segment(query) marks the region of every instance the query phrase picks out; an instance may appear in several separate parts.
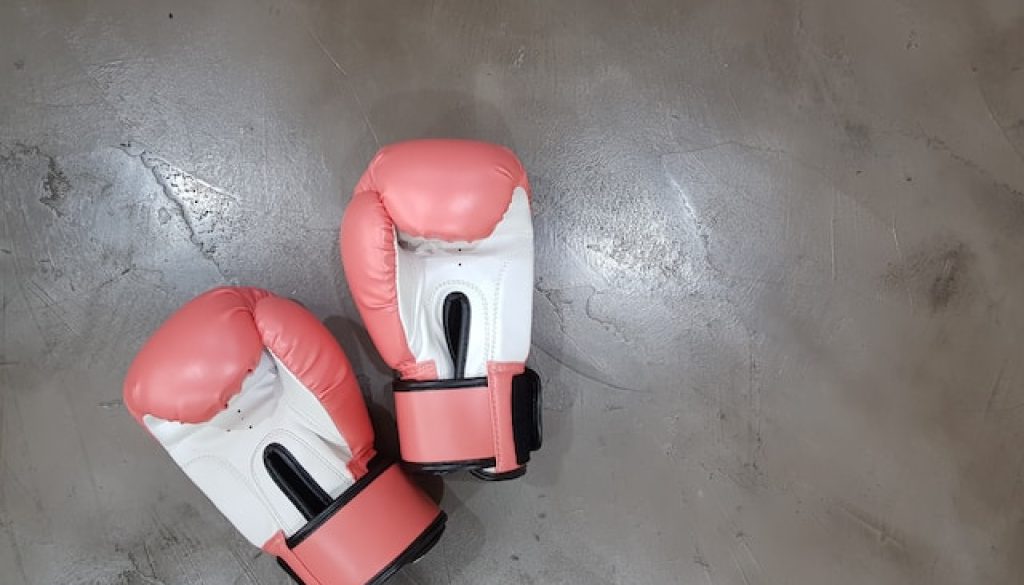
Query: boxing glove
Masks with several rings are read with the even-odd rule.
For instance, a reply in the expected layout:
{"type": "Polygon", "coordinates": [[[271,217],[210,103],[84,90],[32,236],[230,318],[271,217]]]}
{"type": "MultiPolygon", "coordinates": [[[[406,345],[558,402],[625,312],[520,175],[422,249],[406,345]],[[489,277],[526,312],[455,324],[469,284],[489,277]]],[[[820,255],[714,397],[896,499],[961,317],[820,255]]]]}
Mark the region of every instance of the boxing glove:
{"type": "Polygon", "coordinates": [[[443,532],[446,515],[404,475],[400,467],[375,456],[372,427],[363,400],[347,359],[329,333],[313,315],[293,302],[254,288],[218,288],[197,297],[171,316],[143,347],[127,372],[123,400],[129,411],[248,541],[270,554],[300,583],[307,585],[350,585],[383,582],[403,565],[427,553],[443,532]]]}
{"type": "Polygon", "coordinates": [[[466,468],[483,479],[507,479],[522,475],[531,452],[541,448],[541,401],[539,377],[524,366],[530,347],[533,282],[533,236],[528,178],[516,155],[502,146],[466,140],[416,140],[388,146],[379,151],[358,183],[342,222],[340,241],[345,274],[358,310],[379,352],[400,377],[394,384],[395,407],[403,464],[417,471],[443,473],[466,468]]]}

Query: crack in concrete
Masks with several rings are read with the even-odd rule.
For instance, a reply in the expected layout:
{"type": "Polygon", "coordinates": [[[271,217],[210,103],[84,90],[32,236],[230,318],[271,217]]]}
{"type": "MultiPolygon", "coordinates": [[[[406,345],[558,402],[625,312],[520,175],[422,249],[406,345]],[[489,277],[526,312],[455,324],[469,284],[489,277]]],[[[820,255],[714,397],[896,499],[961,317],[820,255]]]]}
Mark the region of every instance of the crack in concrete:
{"type": "Polygon", "coordinates": [[[987,95],[983,88],[979,84],[978,89],[987,113],[994,126],[999,130],[1000,134],[1007,144],[1013,151],[1023,164],[1024,162],[1024,152],[1016,145],[1007,132],[1007,128],[1000,123],[996,117],[987,95]]]}
{"type": "Polygon", "coordinates": [[[533,342],[532,347],[538,349],[556,363],[578,375],[583,378],[612,389],[627,392],[641,394],[646,394],[650,392],[645,389],[623,386],[583,371],[578,367],[570,364],[554,353],[533,342]]]}
{"type": "Polygon", "coordinates": [[[600,318],[593,314],[592,303],[595,297],[605,291],[600,291],[590,286],[591,292],[586,299],[584,305],[584,314],[588,319],[597,324],[610,333],[619,341],[627,345],[632,344],[633,340],[628,337],[617,324],[610,320],[600,318]]]}
{"type": "Polygon", "coordinates": [[[164,581],[156,577],[156,573],[151,554],[147,546],[144,542],[143,547],[149,567],[149,573],[144,572],[135,554],[131,552],[126,553],[132,568],[126,571],[122,571],[118,576],[120,582],[131,583],[134,581],[131,577],[133,574],[141,579],[145,585],[165,585],[164,581]]]}
{"type": "Polygon", "coordinates": [[[595,316],[593,312],[592,303],[594,297],[607,291],[598,289],[591,285],[584,285],[572,287],[545,289],[539,283],[534,285],[534,290],[542,295],[556,313],[559,329],[563,335],[570,338],[572,337],[565,328],[564,306],[573,304],[572,300],[564,300],[558,297],[565,291],[569,289],[585,289],[589,291],[584,302],[583,313],[587,319],[597,324],[610,333],[620,342],[630,344],[633,340],[624,333],[619,325],[612,321],[595,316]]]}
{"type": "Polygon", "coordinates": [[[922,134],[928,148],[944,153],[952,159],[972,170],[980,176],[991,182],[993,186],[1010,193],[1015,196],[1020,197],[1024,197],[1024,192],[1005,181],[995,176],[988,170],[984,168],[975,161],[960,154],[952,149],[946,142],[939,138],[926,134],[922,134]]]}

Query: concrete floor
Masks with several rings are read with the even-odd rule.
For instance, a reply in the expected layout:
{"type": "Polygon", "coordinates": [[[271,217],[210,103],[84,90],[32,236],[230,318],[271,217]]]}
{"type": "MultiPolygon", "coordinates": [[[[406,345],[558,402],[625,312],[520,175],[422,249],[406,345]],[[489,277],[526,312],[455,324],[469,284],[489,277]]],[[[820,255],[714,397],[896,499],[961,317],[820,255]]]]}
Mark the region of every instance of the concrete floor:
{"type": "Polygon", "coordinates": [[[1024,568],[1024,270],[1024,5],[1018,0],[792,1],[509,2],[119,1],[72,2],[9,0],[0,4],[0,400],[0,582],[7,584],[286,584],[276,564],[245,543],[127,414],[120,401],[121,377],[140,344],[174,308],[202,290],[224,283],[256,284],[302,300],[337,332],[380,411],[389,407],[388,373],[367,342],[340,271],[336,229],[353,185],[379,144],[424,136],[474,137],[505,143],[521,154],[536,190],[537,268],[532,363],[546,383],[546,445],[521,481],[489,486],[461,476],[444,481],[443,505],[451,517],[443,545],[395,579],[395,584],[903,584],[1020,583],[1024,568]]]}

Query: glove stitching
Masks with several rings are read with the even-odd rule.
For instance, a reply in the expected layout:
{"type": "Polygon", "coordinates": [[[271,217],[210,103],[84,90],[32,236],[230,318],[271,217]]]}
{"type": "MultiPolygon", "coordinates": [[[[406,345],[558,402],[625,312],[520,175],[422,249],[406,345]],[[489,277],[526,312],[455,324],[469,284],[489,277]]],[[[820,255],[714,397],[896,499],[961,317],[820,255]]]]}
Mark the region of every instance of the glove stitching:
{"type": "Polygon", "coordinates": [[[470,281],[454,279],[438,282],[430,292],[429,297],[436,306],[440,300],[439,290],[447,287],[471,289],[479,299],[479,303],[483,305],[481,313],[483,317],[485,331],[489,333],[492,329],[491,324],[492,317],[489,310],[489,304],[483,290],[477,285],[470,281]]]}
{"type": "MultiPolygon", "coordinates": [[[[262,463],[263,452],[268,445],[280,436],[284,436],[303,446],[314,458],[318,459],[331,471],[336,473],[342,477],[346,477],[344,473],[322,455],[308,442],[289,430],[278,428],[267,433],[259,443],[257,449],[250,462],[251,472],[254,478],[262,476],[257,473],[257,468],[266,474],[266,470],[262,463]]],[[[262,494],[267,508],[277,521],[278,526],[284,529],[286,524],[284,519],[269,502],[269,498],[262,494]]]]}
{"type": "MultiPolygon", "coordinates": [[[[506,259],[502,264],[495,282],[495,301],[492,319],[496,325],[499,321],[499,317],[498,313],[500,312],[504,275],[512,261],[506,259]]],[[[488,354],[488,360],[494,358],[496,341],[498,336],[497,325],[489,331],[491,332],[490,344],[488,354]]]]}
{"type": "MultiPolygon", "coordinates": [[[[498,425],[498,408],[496,390],[488,380],[488,393],[491,404],[492,428],[492,433],[495,451],[496,469],[502,467],[503,452],[498,425]]],[[[495,294],[495,301],[491,318],[494,323],[498,323],[498,314],[501,304],[501,294],[504,275],[511,261],[506,260],[502,265],[494,282],[495,294]]],[[[498,334],[496,326],[489,329],[489,342],[487,358],[488,363],[493,358],[498,334]]],[[[488,373],[490,379],[490,371],[488,373]]]]}
{"type": "Polygon", "coordinates": [[[277,527],[281,527],[285,524],[266,497],[262,490],[255,488],[236,467],[223,457],[216,455],[201,455],[190,460],[181,466],[183,470],[202,460],[208,460],[227,471],[231,475],[248,491],[254,496],[257,501],[260,501],[276,522],[277,527]]]}
{"type": "Polygon", "coordinates": [[[342,442],[348,451],[351,451],[351,447],[338,428],[333,426],[333,419],[325,410],[325,414],[332,422],[326,423],[332,426],[326,429],[325,423],[318,422],[314,420],[308,415],[292,405],[287,405],[288,409],[293,413],[302,419],[315,434],[333,446],[338,442],[334,440],[335,435],[342,442]]]}
{"type": "Polygon", "coordinates": [[[268,433],[260,443],[260,461],[262,464],[262,452],[271,440],[271,437],[278,434],[288,436],[308,449],[311,454],[327,467],[329,471],[333,472],[343,478],[348,479],[349,474],[342,467],[338,467],[335,463],[328,459],[317,450],[310,441],[309,441],[290,430],[279,428],[268,433]]]}
{"type": "MultiPolygon", "coordinates": [[[[328,421],[318,421],[312,416],[300,408],[296,403],[296,397],[286,390],[282,395],[281,400],[282,407],[297,417],[315,434],[330,444],[335,444],[334,437],[341,441],[351,457],[351,447],[339,428],[334,424],[333,418],[320,401],[321,413],[326,417],[328,421]]],[[[267,350],[273,357],[279,369],[282,369],[297,381],[299,379],[273,352],[267,350]]],[[[313,393],[308,387],[303,386],[303,391],[313,393]]]]}

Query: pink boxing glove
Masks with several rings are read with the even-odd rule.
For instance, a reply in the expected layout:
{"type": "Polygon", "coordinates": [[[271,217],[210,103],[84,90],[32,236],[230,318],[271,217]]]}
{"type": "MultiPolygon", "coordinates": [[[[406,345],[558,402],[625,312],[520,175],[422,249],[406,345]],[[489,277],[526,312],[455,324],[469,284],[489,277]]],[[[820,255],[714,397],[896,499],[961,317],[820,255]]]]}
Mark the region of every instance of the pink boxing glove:
{"type": "Polygon", "coordinates": [[[530,349],[533,282],[533,237],[529,185],[523,167],[515,155],[503,146],[464,140],[417,140],[383,147],[358,183],[343,220],[340,241],[345,273],[356,304],[379,352],[400,377],[393,387],[403,463],[414,470],[438,473],[467,469],[483,479],[507,479],[523,475],[531,452],[541,447],[541,399],[539,377],[524,366],[530,349]]]}
{"type": "Polygon", "coordinates": [[[348,361],[331,335],[311,313],[295,303],[255,288],[218,288],[195,298],[170,317],[143,347],[128,371],[124,387],[124,403],[138,422],[150,432],[189,477],[252,544],[273,555],[296,580],[305,585],[358,585],[383,582],[403,565],[419,558],[434,545],[443,531],[446,515],[395,466],[375,457],[372,426],[348,361]]]}

